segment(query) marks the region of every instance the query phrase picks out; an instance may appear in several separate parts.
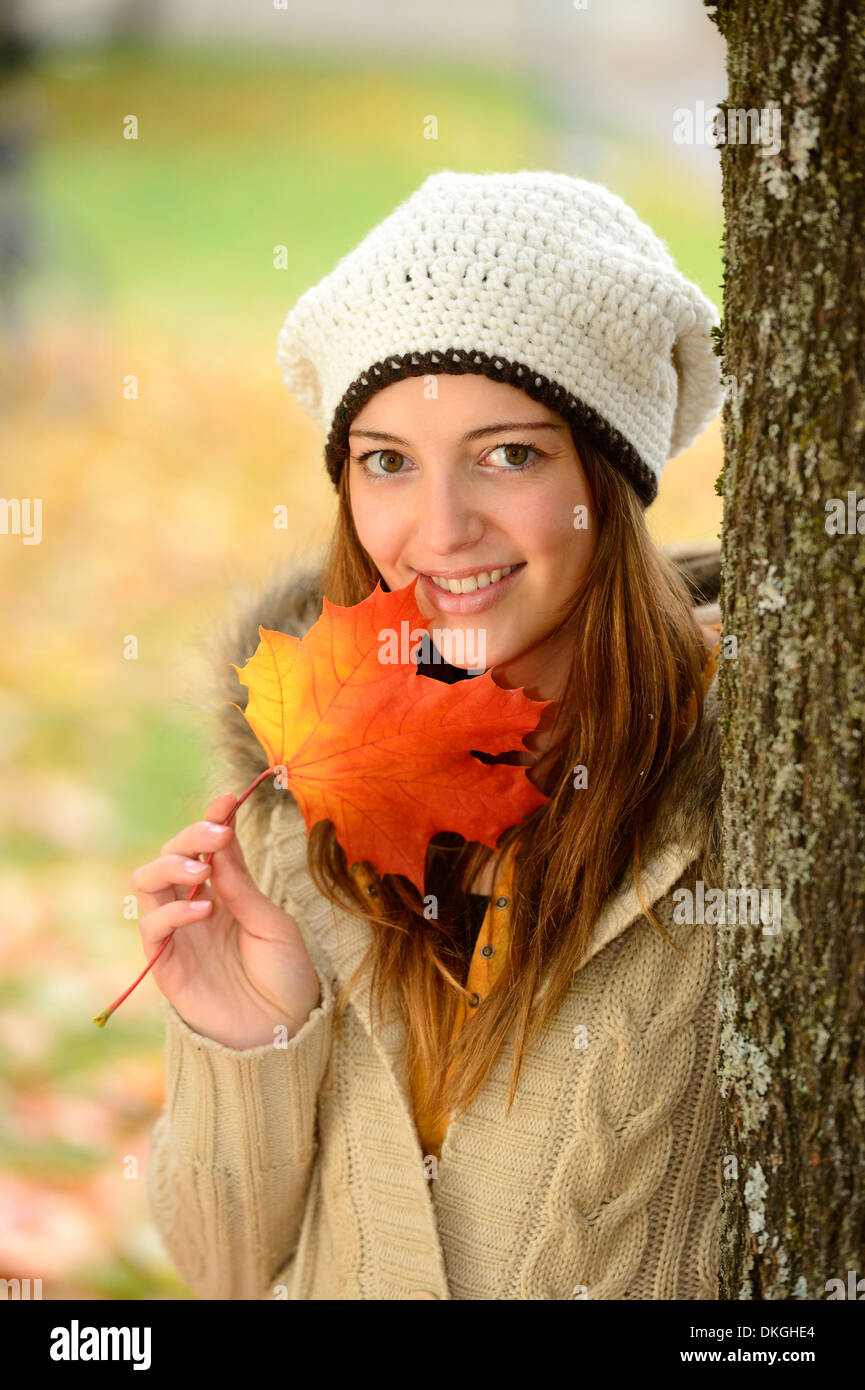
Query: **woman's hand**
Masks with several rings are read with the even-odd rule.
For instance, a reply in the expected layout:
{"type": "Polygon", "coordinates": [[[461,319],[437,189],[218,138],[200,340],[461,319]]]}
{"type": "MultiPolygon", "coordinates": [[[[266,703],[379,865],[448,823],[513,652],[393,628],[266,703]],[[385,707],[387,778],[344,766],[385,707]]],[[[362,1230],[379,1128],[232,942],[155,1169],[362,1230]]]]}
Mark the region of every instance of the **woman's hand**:
{"type": "Polygon", "coordinates": [[[148,961],[171,932],[176,932],[151,970],[158,987],[193,1031],[237,1050],[275,1042],[274,1029],[282,1024],[292,1038],[320,1001],[320,982],[295,919],[277,906],[253,884],[232,825],[209,828],[229,814],[237,799],[228,792],[210,803],[204,820],[187,826],[162,846],[161,856],[135,870],[130,881],[144,912],[138,923],[148,961]],[[216,850],[210,867],[195,857],[216,850]],[[206,884],[191,902],[186,901],[194,884],[206,884]]]}

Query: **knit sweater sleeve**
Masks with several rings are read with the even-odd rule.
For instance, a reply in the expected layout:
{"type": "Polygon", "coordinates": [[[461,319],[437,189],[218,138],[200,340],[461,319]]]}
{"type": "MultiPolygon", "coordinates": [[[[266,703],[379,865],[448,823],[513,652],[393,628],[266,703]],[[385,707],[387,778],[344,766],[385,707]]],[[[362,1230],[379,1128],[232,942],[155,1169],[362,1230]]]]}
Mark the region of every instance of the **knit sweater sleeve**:
{"type": "MultiPolygon", "coordinates": [[[[331,1053],[333,992],[330,976],[314,961],[322,998],[299,1030],[283,1048],[272,1043],[244,1050],[231,1049],[193,1031],[166,998],[161,1001],[165,1023],[166,1098],[163,1112],[155,1124],[147,1181],[147,1202],[159,1236],[182,1281],[205,1299],[267,1299],[279,1295],[278,1286],[287,1278],[298,1241],[317,1144],[317,1099],[331,1053]]],[[[254,873],[261,886],[267,881],[266,862],[254,873]]]]}

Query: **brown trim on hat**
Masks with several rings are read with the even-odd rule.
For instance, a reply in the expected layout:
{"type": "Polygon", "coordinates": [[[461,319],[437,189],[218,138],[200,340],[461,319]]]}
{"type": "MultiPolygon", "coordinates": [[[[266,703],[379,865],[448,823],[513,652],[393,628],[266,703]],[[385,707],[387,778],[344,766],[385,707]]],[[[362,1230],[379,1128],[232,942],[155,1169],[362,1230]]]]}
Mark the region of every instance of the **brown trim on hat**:
{"type": "Polygon", "coordinates": [[[595,410],[546,377],[523,364],[475,350],[448,348],[440,351],[389,356],[386,361],[375,362],[347,388],[335,412],[325,447],[325,460],[331,480],[337,487],[343,464],[348,454],[348,432],[352,420],[365,403],[378,391],[398,380],[409,376],[446,374],[459,375],[471,373],[513,385],[535,400],[560,414],[568,424],[579,429],[629,478],[645,508],[657,497],[658,485],[656,477],[631,443],[595,410]]]}

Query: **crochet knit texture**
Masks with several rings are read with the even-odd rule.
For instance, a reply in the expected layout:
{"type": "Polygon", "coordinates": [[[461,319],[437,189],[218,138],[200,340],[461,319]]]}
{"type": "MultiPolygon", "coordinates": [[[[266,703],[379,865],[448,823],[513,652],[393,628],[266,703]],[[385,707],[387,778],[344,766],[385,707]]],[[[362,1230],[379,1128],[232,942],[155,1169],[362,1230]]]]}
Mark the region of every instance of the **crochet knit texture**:
{"type": "MultiPolygon", "coordinates": [[[[181,1278],[201,1297],[231,1299],[717,1299],[717,1223],[721,1200],[720,1129],[715,1066],[720,1010],[714,927],[673,922],[674,890],[718,883],[719,766],[716,686],[712,683],[703,727],[690,738],[647,838],[642,893],[682,955],[646,921],[629,871],[611,894],[595,925],[589,950],[548,1030],[527,1050],[513,1109],[505,1114],[513,1050],[509,1039],[473,1105],[448,1125],[435,1181],[430,1183],[412,1109],[401,1018],[393,1011],[380,1029],[370,1016],[369,969],[356,981],[340,1037],[333,1024],[334,988],[350,976],[366,950],[370,927],[321,897],[306,870],[306,826],[292,798],[263,784],[268,796],[240,808],[238,834],[251,871],[263,892],[297,917],[319,976],[322,1001],[286,1047],[264,1046],[239,1052],[195,1034],[165,999],[167,1100],[156,1126],[147,1182],[153,1220],[181,1278]]],[[[260,622],[300,635],[316,614],[307,582],[293,581],[249,610],[244,647],[260,622]]],[[[240,712],[231,710],[231,756],[238,788],[261,761],[240,712]]]]}
{"type": "Polygon", "coordinates": [[[286,385],[326,434],[325,458],[335,484],[345,460],[349,422],[374,392],[405,375],[475,372],[513,384],[581,427],[630,477],[645,505],[653,500],[665,461],[688,447],[718,411],[722,396],[719,361],[712,347],[711,329],[720,322],[715,306],[678,271],[665,245],[623,200],[601,185],[549,170],[475,174],[444,171],[432,175],[337,264],[333,271],[299,297],[279,332],[276,357],[286,385]]]}

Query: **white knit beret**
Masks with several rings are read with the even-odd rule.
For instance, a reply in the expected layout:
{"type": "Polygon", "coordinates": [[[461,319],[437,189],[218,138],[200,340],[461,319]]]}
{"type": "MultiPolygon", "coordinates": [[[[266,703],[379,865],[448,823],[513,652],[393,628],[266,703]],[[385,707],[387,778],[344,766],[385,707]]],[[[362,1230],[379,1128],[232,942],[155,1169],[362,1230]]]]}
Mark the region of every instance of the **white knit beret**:
{"type": "Polygon", "coordinates": [[[691,444],[721,407],[722,385],[710,330],[720,323],[716,307],[679,271],[664,244],[622,199],[600,184],[556,172],[462,173],[446,170],[434,174],[369,233],[321,281],[300,296],[279,330],[276,359],[288,388],[326,434],[325,459],[335,485],[345,462],[349,422],[374,392],[407,375],[474,372],[515,385],[577,425],[631,479],[644,505],[654,500],[663,464],[691,444]]]}

